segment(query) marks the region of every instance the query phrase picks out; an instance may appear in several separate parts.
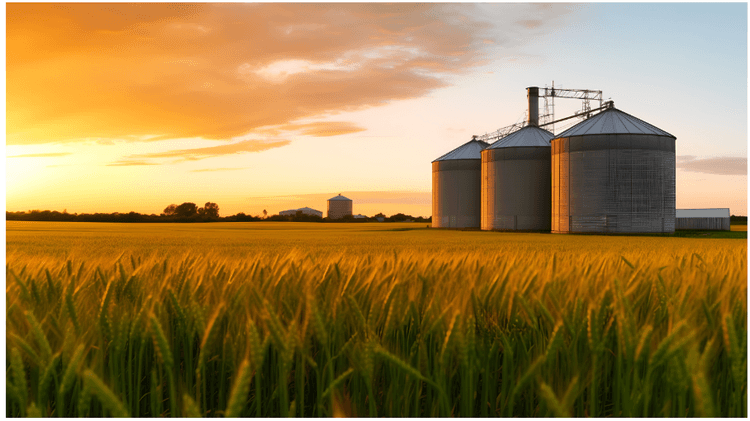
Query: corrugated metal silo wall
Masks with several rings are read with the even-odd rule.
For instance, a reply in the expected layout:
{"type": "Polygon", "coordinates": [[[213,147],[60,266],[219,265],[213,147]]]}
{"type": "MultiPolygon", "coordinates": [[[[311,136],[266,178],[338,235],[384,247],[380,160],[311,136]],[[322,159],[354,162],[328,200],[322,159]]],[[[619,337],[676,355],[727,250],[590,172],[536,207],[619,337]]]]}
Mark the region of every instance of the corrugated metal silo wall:
{"type": "Polygon", "coordinates": [[[338,219],[348,215],[352,215],[353,202],[350,200],[330,200],[326,203],[328,203],[327,215],[329,219],[338,219]]]}
{"type": "Polygon", "coordinates": [[[437,161],[432,163],[432,226],[436,228],[480,228],[481,192],[481,159],[464,159],[462,160],[453,160],[437,161]]]}
{"type": "Polygon", "coordinates": [[[618,134],[614,135],[594,135],[552,139],[552,232],[562,233],[573,232],[618,232],[622,233],[665,232],[670,233],[675,231],[675,140],[669,137],[645,135],[618,134]]]}
{"type": "Polygon", "coordinates": [[[551,151],[550,147],[515,147],[509,148],[485,149],[482,153],[482,220],[481,229],[486,230],[551,230],[551,169],[550,165],[551,151]]]}

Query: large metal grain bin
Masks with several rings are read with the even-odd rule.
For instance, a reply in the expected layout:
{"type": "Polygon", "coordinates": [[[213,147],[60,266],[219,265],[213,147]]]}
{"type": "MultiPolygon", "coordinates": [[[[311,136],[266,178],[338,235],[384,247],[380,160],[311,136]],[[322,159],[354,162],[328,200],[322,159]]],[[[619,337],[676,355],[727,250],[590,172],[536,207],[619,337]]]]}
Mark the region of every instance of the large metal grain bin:
{"type": "Polygon", "coordinates": [[[561,133],[552,140],[552,233],[586,232],[613,232],[618,233],[675,232],[675,141],[676,137],[648,123],[617,109],[611,102],[609,108],[561,133]]]}
{"type": "Polygon", "coordinates": [[[352,216],[352,200],[345,197],[340,194],[332,198],[327,200],[327,217],[330,219],[339,219],[345,216],[352,216]]]}
{"type": "Polygon", "coordinates": [[[481,152],[488,144],[473,137],[472,140],[440,157],[432,162],[432,226],[436,228],[480,228],[481,192],[481,152]]]}
{"type": "Polygon", "coordinates": [[[551,153],[550,141],[554,136],[551,132],[532,126],[527,126],[497,141],[481,152],[482,184],[482,213],[481,229],[486,230],[550,230],[550,157],[551,153]]]}

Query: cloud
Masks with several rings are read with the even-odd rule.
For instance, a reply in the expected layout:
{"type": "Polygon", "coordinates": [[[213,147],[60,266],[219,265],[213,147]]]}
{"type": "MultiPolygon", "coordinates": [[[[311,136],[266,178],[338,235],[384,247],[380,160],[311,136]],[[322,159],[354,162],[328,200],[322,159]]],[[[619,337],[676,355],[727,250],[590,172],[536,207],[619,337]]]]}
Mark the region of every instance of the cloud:
{"type": "Polygon", "coordinates": [[[365,129],[352,123],[346,122],[314,122],[316,123],[300,124],[292,124],[281,127],[285,130],[294,130],[303,135],[319,137],[327,137],[353,133],[364,131],[365,129]]]}
{"type": "Polygon", "coordinates": [[[543,21],[536,19],[530,19],[526,20],[519,20],[517,23],[522,26],[529,29],[535,29],[542,26],[543,22],[543,21]]]}
{"type": "Polygon", "coordinates": [[[179,158],[183,160],[198,160],[218,156],[261,151],[288,145],[290,141],[286,140],[262,141],[264,140],[246,140],[240,142],[209,147],[186,149],[182,149],[151,153],[141,154],[134,154],[127,157],[129,159],[156,158],[179,158]]]}
{"type": "Polygon", "coordinates": [[[44,153],[26,154],[10,156],[7,156],[7,158],[34,158],[55,157],[60,157],[64,156],[71,155],[71,153],[65,152],[61,152],[59,153],[44,153]]]}
{"type": "Polygon", "coordinates": [[[316,122],[306,123],[294,122],[286,124],[258,127],[252,131],[252,135],[279,137],[309,136],[318,137],[326,137],[342,135],[365,131],[366,129],[350,122],[326,121],[320,121],[316,122]]]}
{"type": "Polygon", "coordinates": [[[209,168],[192,170],[191,172],[211,172],[222,171],[226,171],[241,170],[249,168],[247,167],[241,167],[237,168],[209,168]]]}
{"type": "Polygon", "coordinates": [[[121,161],[117,161],[112,163],[106,164],[106,166],[141,166],[156,165],[160,165],[157,163],[144,161],[122,160],[121,161]]]}
{"type": "Polygon", "coordinates": [[[691,161],[696,159],[697,158],[696,156],[688,155],[684,155],[680,156],[676,156],[676,162],[679,166],[680,163],[691,161]]]}
{"type": "Polygon", "coordinates": [[[676,167],[681,170],[702,173],[722,175],[747,175],[747,157],[723,157],[698,159],[694,156],[678,156],[676,159],[676,167]]]}
{"type": "MultiPolygon", "coordinates": [[[[260,127],[278,125],[420,97],[450,84],[451,76],[463,75],[494,57],[498,48],[522,42],[530,29],[520,26],[510,34],[492,33],[492,29],[519,18],[544,19],[545,29],[548,17],[540,16],[533,5],[508,5],[380,3],[282,4],[32,4],[12,3],[7,6],[6,46],[7,144],[31,144],[79,141],[84,138],[156,140],[199,137],[226,141],[247,134],[260,127]],[[499,22],[483,13],[489,8],[505,20],[499,22]]],[[[333,135],[310,128],[310,135],[333,135]]],[[[556,17],[555,9],[545,13],[556,17]]]]}

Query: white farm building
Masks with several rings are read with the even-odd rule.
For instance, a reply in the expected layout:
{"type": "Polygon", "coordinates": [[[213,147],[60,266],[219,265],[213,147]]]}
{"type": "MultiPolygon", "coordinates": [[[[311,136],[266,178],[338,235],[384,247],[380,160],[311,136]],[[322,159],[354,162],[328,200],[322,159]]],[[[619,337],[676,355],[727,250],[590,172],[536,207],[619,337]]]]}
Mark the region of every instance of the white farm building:
{"type": "Polygon", "coordinates": [[[307,207],[297,209],[292,209],[279,212],[279,215],[284,216],[295,216],[299,210],[304,214],[313,216],[317,216],[322,218],[323,212],[307,207]]]}
{"type": "Polygon", "coordinates": [[[702,230],[721,230],[730,231],[730,208],[715,208],[713,209],[676,209],[675,229],[702,230]]]}

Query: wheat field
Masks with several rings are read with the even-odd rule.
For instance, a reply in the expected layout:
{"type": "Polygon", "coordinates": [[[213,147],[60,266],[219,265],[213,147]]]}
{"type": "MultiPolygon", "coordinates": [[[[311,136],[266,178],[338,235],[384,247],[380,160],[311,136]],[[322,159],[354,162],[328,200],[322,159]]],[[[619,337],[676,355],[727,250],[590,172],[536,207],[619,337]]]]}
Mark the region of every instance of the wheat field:
{"type": "Polygon", "coordinates": [[[419,224],[223,223],[213,224],[134,224],[6,222],[6,416],[258,417],[289,416],[483,417],[490,416],[654,416],[747,416],[747,240],[622,236],[586,236],[434,230],[419,224]]]}

